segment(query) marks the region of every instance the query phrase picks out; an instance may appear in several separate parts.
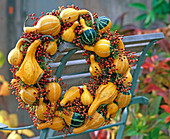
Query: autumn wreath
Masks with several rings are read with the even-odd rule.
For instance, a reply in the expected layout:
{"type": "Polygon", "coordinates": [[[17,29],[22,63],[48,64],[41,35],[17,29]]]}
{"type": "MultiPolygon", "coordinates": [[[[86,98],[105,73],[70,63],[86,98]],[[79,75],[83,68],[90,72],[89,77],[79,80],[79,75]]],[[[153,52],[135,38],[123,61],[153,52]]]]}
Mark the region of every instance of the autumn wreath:
{"type": "Polygon", "coordinates": [[[39,129],[50,128],[58,131],[62,130],[66,133],[70,133],[70,127],[74,127],[73,133],[77,134],[89,129],[95,129],[105,124],[108,124],[111,118],[114,118],[118,110],[126,106],[130,103],[131,97],[130,89],[132,78],[130,71],[131,67],[130,64],[135,62],[134,56],[130,51],[126,52],[122,41],[122,37],[116,30],[113,34],[110,30],[112,24],[110,19],[105,16],[98,16],[96,13],[92,14],[86,10],[81,10],[73,5],[66,8],[63,6],[58,9],[60,10],[53,10],[52,12],[44,14],[44,11],[39,18],[35,18],[35,14],[29,15],[24,24],[24,32],[14,48],[10,52],[8,56],[8,61],[12,66],[11,71],[13,74],[13,78],[11,81],[11,89],[15,89],[12,94],[15,94],[19,104],[18,108],[26,109],[30,114],[30,116],[33,120],[35,126],[39,129]],[[83,83],[83,87],[77,86],[73,86],[66,91],[63,90],[66,86],[61,79],[54,76],[50,67],[47,61],[52,60],[52,56],[58,53],[58,49],[63,41],[74,44],[78,48],[86,51],[82,54],[90,65],[89,70],[91,74],[89,83],[83,83]],[[34,22],[33,27],[27,27],[26,23],[31,18],[34,22]],[[63,91],[65,95],[61,95],[63,91]]]}

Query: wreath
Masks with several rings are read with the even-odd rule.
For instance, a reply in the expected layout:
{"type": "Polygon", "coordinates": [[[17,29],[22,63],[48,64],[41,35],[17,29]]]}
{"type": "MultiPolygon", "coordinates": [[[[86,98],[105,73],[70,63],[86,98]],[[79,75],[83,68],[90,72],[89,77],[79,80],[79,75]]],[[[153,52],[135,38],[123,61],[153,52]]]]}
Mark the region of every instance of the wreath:
{"type": "Polygon", "coordinates": [[[15,94],[19,104],[18,108],[26,109],[29,113],[35,126],[39,129],[49,128],[58,131],[64,131],[66,134],[71,132],[71,127],[74,127],[73,133],[77,134],[89,129],[95,129],[110,122],[111,118],[114,118],[118,110],[128,105],[131,99],[130,87],[131,87],[132,76],[130,72],[131,66],[130,64],[135,62],[137,60],[134,54],[129,51],[127,52],[122,41],[123,36],[115,31],[114,33],[110,31],[111,25],[111,20],[105,16],[99,16],[95,13],[93,14],[86,10],[82,10],[73,5],[65,7],[63,6],[58,9],[46,14],[42,13],[40,17],[36,18],[34,13],[29,15],[26,20],[24,26],[24,32],[14,48],[10,52],[8,56],[8,61],[12,66],[11,71],[13,74],[13,78],[10,85],[11,89],[16,89],[11,94],[15,94]],[[73,86],[66,91],[66,85],[57,73],[53,76],[51,67],[48,65],[49,61],[53,61],[55,56],[61,48],[63,41],[75,45],[77,49],[73,49],[67,53],[72,54],[78,49],[85,50],[83,55],[87,62],[90,66],[89,70],[91,74],[89,83],[83,83],[83,86],[73,86]],[[26,23],[28,19],[32,19],[34,22],[33,27],[27,27],[26,23]],[[65,95],[61,95],[63,91],[65,95]]]}

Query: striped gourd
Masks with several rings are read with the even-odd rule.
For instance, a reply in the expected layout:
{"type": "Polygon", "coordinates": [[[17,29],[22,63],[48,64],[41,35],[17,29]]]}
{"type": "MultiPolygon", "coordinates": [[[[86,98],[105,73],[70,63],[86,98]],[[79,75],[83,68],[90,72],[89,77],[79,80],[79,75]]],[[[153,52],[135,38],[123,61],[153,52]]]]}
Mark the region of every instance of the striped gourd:
{"type": "Polygon", "coordinates": [[[25,89],[26,88],[21,87],[21,91],[19,93],[21,97],[22,100],[27,104],[33,104],[36,100],[36,98],[38,91],[36,87],[29,87],[25,89]]]}
{"type": "Polygon", "coordinates": [[[106,57],[110,56],[110,41],[106,39],[101,39],[95,44],[94,48],[93,46],[86,45],[85,44],[84,49],[90,51],[94,51],[98,56],[102,57],[106,57]]]}
{"type": "Polygon", "coordinates": [[[88,45],[92,44],[92,42],[93,44],[96,39],[96,33],[94,29],[90,27],[88,27],[85,23],[85,21],[82,17],[80,20],[81,25],[83,25],[83,32],[81,34],[81,38],[84,43],[88,45]]]}
{"type": "Polygon", "coordinates": [[[116,59],[114,61],[115,68],[117,73],[122,74],[126,73],[129,67],[129,64],[126,56],[122,56],[124,57],[119,57],[116,59]]]}
{"type": "Polygon", "coordinates": [[[35,32],[47,35],[52,34],[52,36],[56,36],[60,31],[61,27],[59,19],[56,16],[52,15],[46,15],[41,18],[40,19],[37,24],[36,26],[32,27],[24,27],[24,32],[29,33],[34,31],[35,32]]]}
{"type": "Polygon", "coordinates": [[[101,16],[95,19],[96,25],[97,30],[100,31],[104,31],[104,32],[111,28],[112,24],[110,19],[107,17],[105,16],[101,16]]]}
{"type": "Polygon", "coordinates": [[[86,120],[84,124],[85,125],[80,126],[82,127],[75,128],[73,129],[73,133],[76,134],[82,133],[83,132],[87,130],[88,129],[96,129],[100,127],[104,124],[105,118],[100,114],[96,111],[92,116],[91,118],[87,119],[86,120]]]}
{"type": "Polygon", "coordinates": [[[63,10],[60,14],[61,20],[62,18],[63,22],[73,22],[77,20],[80,14],[87,14],[88,11],[86,10],[77,10],[73,8],[67,8],[63,10]]]}
{"type": "Polygon", "coordinates": [[[64,120],[68,126],[77,127],[79,127],[84,123],[85,117],[83,116],[79,113],[73,112],[71,111],[66,114],[65,114],[61,111],[57,111],[56,110],[55,115],[60,117],[64,119],[64,120]]]}
{"type": "Polygon", "coordinates": [[[119,92],[121,93],[118,93],[117,98],[118,99],[116,99],[118,103],[118,107],[121,108],[125,107],[130,103],[131,99],[131,93],[129,92],[127,93],[123,92],[119,92]]]}
{"type": "Polygon", "coordinates": [[[54,111],[56,103],[60,97],[61,95],[61,91],[62,91],[61,87],[58,83],[54,82],[50,82],[52,83],[48,83],[46,87],[46,92],[48,92],[47,95],[47,97],[50,102],[52,106],[51,105],[51,110],[53,110],[54,111]]]}

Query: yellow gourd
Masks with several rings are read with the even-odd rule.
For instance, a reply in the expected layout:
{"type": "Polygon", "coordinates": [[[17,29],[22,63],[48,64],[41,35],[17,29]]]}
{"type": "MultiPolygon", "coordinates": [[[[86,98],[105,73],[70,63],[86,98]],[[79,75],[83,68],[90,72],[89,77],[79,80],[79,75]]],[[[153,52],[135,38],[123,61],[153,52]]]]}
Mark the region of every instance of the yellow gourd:
{"type": "Polygon", "coordinates": [[[106,118],[109,118],[111,114],[117,113],[118,109],[118,108],[117,104],[113,103],[109,104],[107,106],[107,113],[106,118]]]}
{"type": "Polygon", "coordinates": [[[125,48],[123,41],[120,39],[119,38],[118,42],[119,40],[118,45],[119,52],[124,52],[125,48]]]}
{"type": "Polygon", "coordinates": [[[110,56],[110,41],[105,39],[102,39],[100,40],[96,43],[94,47],[92,46],[86,45],[85,44],[84,49],[90,51],[94,51],[98,56],[102,57],[106,57],[110,56]]]}
{"type": "Polygon", "coordinates": [[[90,60],[91,64],[89,70],[92,76],[100,76],[98,75],[102,73],[102,72],[98,62],[95,61],[95,59],[94,55],[90,55],[90,60]]]}
{"type": "Polygon", "coordinates": [[[118,93],[117,97],[118,107],[121,108],[125,107],[130,103],[131,99],[131,93],[130,92],[126,93],[125,92],[122,92],[118,93]]]}
{"type": "Polygon", "coordinates": [[[39,101],[39,106],[36,106],[35,115],[36,113],[37,118],[41,120],[45,120],[44,114],[47,110],[46,104],[43,102],[44,98],[40,98],[39,101]]]}
{"type": "Polygon", "coordinates": [[[66,93],[65,93],[63,98],[61,102],[60,103],[61,106],[65,106],[65,105],[69,100],[71,102],[75,100],[75,99],[80,97],[80,89],[76,86],[71,87],[66,93]]]}
{"type": "Polygon", "coordinates": [[[19,71],[16,72],[16,76],[20,77],[25,84],[30,85],[32,84],[33,86],[37,81],[37,80],[39,77],[43,72],[35,58],[35,53],[37,48],[41,43],[41,41],[39,40],[35,40],[29,47],[27,51],[27,53],[21,66],[19,70],[19,71]]]}
{"type": "Polygon", "coordinates": [[[116,59],[115,59],[113,63],[114,63],[116,70],[117,68],[116,72],[120,74],[122,74],[126,73],[127,69],[128,71],[129,65],[129,64],[126,56],[122,56],[124,57],[119,57],[116,59]]]}
{"type": "Polygon", "coordinates": [[[61,20],[62,18],[63,22],[73,22],[77,20],[80,14],[87,14],[88,11],[86,10],[77,10],[73,8],[67,8],[63,10],[60,14],[61,20]]]}
{"type": "Polygon", "coordinates": [[[32,27],[25,27],[24,25],[24,32],[29,33],[34,31],[35,32],[43,34],[48,35],[52,34],[52,36],[55,36],[60,32],[61,28],[60,22],[58,18],[56,16],[52,15],[46,15],[41,18],[40,19],[37,24],[36,26],[32,27]]]}
{"type": "Polygon", "coordinates": [[[93,101],[93,97],[87,89],[87,87],[85,84],[83,87],[83,91],[84,91],[81,96],[81,101],[83,104],[84,105],[90,105],[93,101]]]}
{"type": "Polygon", "coordinates": [[[17,65],[21,64],[23,57],[23,55],[20,51],[21,46],[23,41],[23,38],[21,38],[17,43],[14,49],[12,49],[8,55],[8,62],[12,65],[17,65]]]}
{"type": "Polygon", "coordinates": [[[117,89],[116,91],[117,86],[110,82],[107,83],[109,84],[103,85],[103,84],[99,86],[99,87],[96,91],[96,93],[95,98],[88,111],[88,115],[91,116],[92,116],[97,109],[101,104],[107,104],[112,103],[115,98],[116,98],[117,94],[117,89]]]}
{"type": "Polygon", "coordinates": [[[131,66],[127,71],[125,75],[125,79],[126,78],[123,82],[124,85],[127,85],[131,83],[132,81],[132,76],[130,72],[131,68],[131,66]]]}
{"type": "Polygon", "coordinates": [[[61,95],[61,91],[62,91],[61,87],[58,83],[52,82],[54,83],[48,83],[46,87],[46,92],[48,92],[47,95],[47,97],[51,104],[52,105],[51,110],[55,111],[54,110],[56,105],[56,103],[60,97],[61,95]]]}
{"type": "Polygon", "coordinates": [[[78,20],[77,22],[76,20],[71,27],[66,30],[65,29],[62,35],[62,38],[63,40],[68,42],[72,42],[75,37],[75,33],[74,30],[79,24],[78,20]]]}
{"type": "Polygon", "coordinates": [[[45,44],[44,42],[44,46],[46,49],[46,52],[50,54],[50,55],[54,55],[57,51],[57,46],[56,42],[58,39],[53,40],[55,41],[50,41],[50,42],[46,48],[46,42],[45,44]]]}
{"type": "Polygon", "coordinates": [[[117,112],[112,114],[111,113],[110,117],[113,118],[116,116],[117,112]]]}
{"type": "Polygon", "coordinates": [[[49,128],[53,130],[58,131],[63,129],[65,125],[65,123],[63,119],[58,117],[54,117],[52,121],[52,125],[51,122],[43,123],[38,125],[37,128],[39,130],[47,128],[49,128]]]}
{"type": "Polygon", "coordinates": [[[76,134],[82,133],[83,132],[87,130],[88,129],[96,129],[102,126],[103,125],[105,120],[103,116],[97,112],[95,112],[91,118],[86,120],[84,125],[80,126],[82,127],[75,128],[73,129],[73,133],[76,134]]]}
{"type": "Polygon", "coordinates": [[[33,104],[36,100],[36,98],[38,91],[36,87],[29,87],[25,89],[24,87],[21,87],[21,91],[19,93],[21,97],[22,100],[27,104],[33,104]]]}

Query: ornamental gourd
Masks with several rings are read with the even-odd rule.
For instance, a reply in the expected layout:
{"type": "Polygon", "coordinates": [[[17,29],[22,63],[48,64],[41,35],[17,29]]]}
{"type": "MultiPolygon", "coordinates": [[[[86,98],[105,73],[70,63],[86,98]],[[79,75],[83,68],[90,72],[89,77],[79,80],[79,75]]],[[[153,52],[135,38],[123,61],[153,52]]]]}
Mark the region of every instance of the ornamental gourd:
{"type": "Polygon", "coordinates": [[[81,101],[83,104],[84,105],[90,105],[93,101],[93,97],[87,89],[87,87],[85,84],[83,87],[83,92],[81,96],[81,101]]]}
{"type": "Polygon", "coordinates": [[[117,113],[118,109],[119,109],[117,104],[113,102],[113,103],[107,105],[107,113],[106,118],[108,118],[109,120],[110,115],[115,114],[113,113],[117,113]]]}
{"type": "Polygon", "coordinates": [[[85,117],[83,116],[79,113],[78,113],[71,111],[66,114],[65,114],[61,111],[56,111],[55,114],[57,116],[62,117],[68,126],[75,127],[79,127],[84,123],[85,117]]]}
{"type": "Polygon", "coordinates": [[[131,66],[127,71],[125,75],[125,81],[124,79],[123,83],[125,86],[131,83],[132,81],[132,76],[130,72],[131,68],[131,66]]]}
{"type": "Polygon", "coordinates": [[[100,69],[99,63],[95,61],[95,56],[94,55],[90,55],[90,60],[91,64],[89,70],[92,76],[99,76],[102,72],[101,67],[100,69]]]}
{"type": "Polygon", "coordinates": [[[48,92],[47,95],[47,97],[51,104],[51,110],[55,111],[54,110],[56,105],[56,103],[60,97],[61,95],[61,91],[62,91],[61,87],[58,83],[54,82],[50,83],[48,83],[46,87],[46,92],[48,92]]]}
{"type": "Polygon", "coordinates": [[[82,31],[83,31],[81,34],[81,38],[84,43],[88,45],[92,44],[92,42],[93,44],[96,39],[96,33],[94,29],[90,27],[87,26],[84,19],[82,18],[81,17],[80,22],[83,27],[82,31]]]}
{"type": "Polygon", "coordinates": [[[102,31],[106,32],[107,30],[111,28],[112,24],[110,19],[108,17],[104,16],[101,16],[95,19],[96,25],[96,27],[98,31],[102,31]]]}
{"type": "Polygon", "coordinates": [[[36,87],[29,87],[25,89],[24,87],[21,87],[21,91],[19,93],[21,97],[21,98],[25,103],[30,105],[34,103],[36,100],[36,98],[38,91],[36,87]]]}
{"type": "Polygon", "coordinates": [[[123,92],[119,92],[116,99],[118,103],[118,107],[121,108],[125,107],[130,103],[131,99],[131,93],[129,92],[127,93],[123,92]]]}
{"type": "Polygon", "coordinates": [[[87,130],[88,129],[96,129],[102,126],[103,125],[105,120],[103,116],[96,111],[90,119],[86,119],[85,123],[81,127],[75,128],[73,129],[73,133],[78,134],[83,132],[87,130]]]}
{"type": "Polygon", "coordinates": [[[16,76],[20,77],[25,84],[30,85],[32,84],[33,85],[35,84],[40,76],[43,72],[43,71],[40,67],[35,57],[35,53],[37,48],[41,43],[41,41],[39,40],[35,40],[29,47],[27,51],[26,55],[23,62],[22,63],[20,68],[19,71],[16,72],[16,76]]]}
{"type": "Polygon", "coordinates": [[[121,56],[123,57],[119,57],[116,59],[114,61],[115,68],[117,73],[122,74],[126,73],[129,67],[129,63],[126,56],[121,56]]]}
{"type": "Polygon", "coordinates": [[[66,30],[65,29],[62,35],[62,38],[64,41],[71,42],[73,41],[75,37],[75,33],[74,30],[79,24],[78,20],[77,22],[76,20],[71,27],[66,30]]]}
{"type": "Polygon", "coordinates": [[[14,49],[12,49],[8,55],[8,62],[12,65],[17,65],[21,64],[23,57],[22,51],[21,53],[20,50],[23,40],[23,38],[21,38],[17,43],[14,49]]]}
{"type": "Polygon", "coordinates": [[[125,47],[123,42],[120,38],[118,41],[118,45],[117,43],[119,51],[120,52],[124,52],[125,51],[125,47]]]}
{"type": "Polygon", "coordinates": [[[102,57],[106,57],[110,56],[110,41],[106,39],[101,39],[93,46],[95,47],[87,45],[86,46],[85,44],[84,49],[90,51],[94,51],[98,56],[102,57]]]}
{"type": "Polygon", "coordinates": [[[60,103],[61,106],[65,106],[66,103],[70,101],[71,102],[75,100],[75,99],[80,97],[80,89],[76,86],[71,87],[66,93],[65,93],[63,98],[60,103]]]}
{"type": "Polygon", "coordinates": [[[65,125],[65,123],[63,119],[59,117],[54,117],[52,121],[52,125],[51,122],[43,123],[38,125],[37,128],[39,130],[47,128],[49,128],[53,130],[58,131],[63,129],[65,125]]]}
{"type": "Polygon", "coordinates": [[[47,47],[45,42],[44,45],[45,49],[46,47],[46,52],[50,54],[50,55],[54,55],[57,51],[57,44],[56,43],[58,39],[53,40],[55,41],[51,41],[47,44],[49,45],[47,47]]]}
{"type": "Polygon", "coordinates": [[[108,84],[104,85],[103,84],[99,86],[99,87],[96,91],[95,98],[88,111],[88,115],[91,116],[92,116],[97,109],[101,104],[107,104],[112,103],[115,98],[116,98],[117,94],[117,90],[115,89],[118,87],[111,82],[108,82],[108,84]]]}
{"type": "Polygon", "coordinates": [[[58,18],[56,16],[52,15],[46,15],[41,18],[40,19],[37,24],[36,26],[32,27],[25,27],[24,25],[24,32],[27,33],[34,32],[32,31],[46,35],[48,35],[52,34],[50,35],[55,36],[60,32],[61,28],[60,22],[58,18]]]}
{"type": "Polygon", "coordinates": [[[60,16],[62,20],[64,23],[67,22],[73,22],[77,20],[80,14],[86,14],[89,12],[86,10],[77,10],[73,8],[68,8],[64,9],[62,12],[61,10],[60,16]]]}
{"type": "Polygon", "coordinates": [[[35,113],[38,119],[43,120],[45,120],[44,113],[47,112],[48,109],[45,103],[43,102],[44,98],[40,98],[39,101],[39,105],[37,106],[36,107],[35,113]]]}

